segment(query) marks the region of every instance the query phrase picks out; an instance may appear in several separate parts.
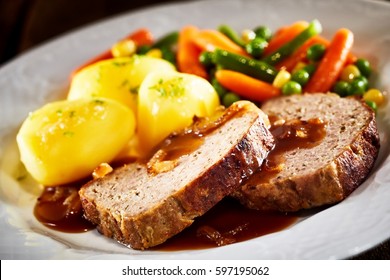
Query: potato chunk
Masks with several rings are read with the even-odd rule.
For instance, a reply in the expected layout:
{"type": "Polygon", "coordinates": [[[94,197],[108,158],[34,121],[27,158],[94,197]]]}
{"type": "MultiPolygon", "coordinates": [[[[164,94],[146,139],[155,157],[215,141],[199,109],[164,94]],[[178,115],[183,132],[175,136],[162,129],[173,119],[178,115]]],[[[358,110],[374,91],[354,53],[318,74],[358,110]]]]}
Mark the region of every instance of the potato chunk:
{"type": "Polygon", "coordinates": [[[154,72],[148,75],[145,79],[140,88],[138,99],[138,120],[139,124],[137,134],[142,153],[147,153],[172,132],[183,129],[192,123],[194,116],[202,117],[212,115],[220,104],[218,96],[211,84],[206,80],[197,76],[175,72],[171,73],[154,72]]]}
{"type": "Polygon", "coordinates": [[[48,186],[64,184],[84,178],[92,174],[94,168],[103,162],[111,162],[135,133],[135,115],[128,107],[114,100],[103,98],[85,98],[71,101],[67,100],[50,103],[31,113],[23,123],[17,135],[17,141],[19,148],[21,159],[29,173],[41,184],[48,186]]]}
{"type": "Polygon", "coordinates": [[[136,109],[137,95],[140,85],[147,74],[153,71],[159,71],[163,72],[170,71],[175,71],[175,67],[170,63],[162,59],[154,58],[146,56],[141,56],[135,55],[131,57],[123,57],[104,60],[91,65],[83,69],[74,76],[67,99],[72,100],[87,97],[104,97],[114,99],[129,106],[135,113],[136,109]]]}

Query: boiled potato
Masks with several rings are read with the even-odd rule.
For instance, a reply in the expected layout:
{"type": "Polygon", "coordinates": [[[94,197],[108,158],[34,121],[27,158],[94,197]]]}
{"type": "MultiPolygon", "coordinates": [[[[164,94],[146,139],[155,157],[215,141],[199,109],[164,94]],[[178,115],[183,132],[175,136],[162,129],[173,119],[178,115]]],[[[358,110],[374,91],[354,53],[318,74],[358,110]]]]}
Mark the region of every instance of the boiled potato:
{"type": "Polygon", "coordinates": [[[68,100],[73,100],[86,97],[101,97],[112,98],[125,104],[131,108],[134,112],[136,111],[137,93],[140,85],[147,74],[153,71],[175,71],[175,67],[170,63],[165,60],[151,57],[135,55],[131,57],[120,57],[101,61],[86,67],[76,74],[72,80],[68,96],[68,100]]]}
{"type": "Polygon", "coordinates": [[[138,141],[140,145],[141,153],[146,154],[154,147],[171,133],[189,126],[192,122],[194,116],[202,117],[211,115],[220,104],[218,96],[211,84],[206,80],[197,76],[178,72],[170,73],[155,72],[148,75],[141,85],[138,98],[138,129],[137,133],[138,141]]]}
{"type": "Polygon", "coordinates": [[[99,163],[112,161],[119,152],[124,148],[135,132],[135,114],[126,106],[114,100],[103,98],[95,99],[87,98],[70,101],[66,100],[50,103],[31,113],[23,123],[17,135],[17,141],[19,148],[21,159],[27,170],[41,184],[48,186],[64,184],[88,177],[99,163]]]}

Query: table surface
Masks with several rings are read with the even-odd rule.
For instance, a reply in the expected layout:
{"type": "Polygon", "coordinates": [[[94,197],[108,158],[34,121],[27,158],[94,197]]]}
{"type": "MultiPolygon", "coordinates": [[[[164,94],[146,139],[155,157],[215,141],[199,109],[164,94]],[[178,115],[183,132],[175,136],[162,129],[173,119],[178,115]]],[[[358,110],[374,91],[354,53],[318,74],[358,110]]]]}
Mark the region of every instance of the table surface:
{"type": "MultiPolygon", "coordinates": [[[[132,10],[166,2],[179,2],[181,1],[147,0],[137,1],[115,0],[84,0],[80,1],[70,0],[0,0],[0,43],[0,66],[15,57],[19,54],[53,37],[80,26],[121,13],[132,10]]],[[[390,259],[390,240],[389,240],[370,250],[352,258],[353,259],[367,260],[372,259],[390,259]]]]}

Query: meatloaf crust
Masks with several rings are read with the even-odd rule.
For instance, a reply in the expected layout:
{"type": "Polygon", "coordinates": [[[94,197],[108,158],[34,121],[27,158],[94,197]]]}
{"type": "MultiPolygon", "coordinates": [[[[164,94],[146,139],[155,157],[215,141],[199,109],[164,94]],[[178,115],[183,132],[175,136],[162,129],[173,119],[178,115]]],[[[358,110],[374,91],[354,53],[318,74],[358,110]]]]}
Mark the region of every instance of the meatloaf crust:
{"type": "Polygon", "coordinates": [[[117,169],[103,177],[92,181],[83,186],[79,192],[86,218],[96,225],[101,233],[135,249],[145,249],[162,243],[193,223],[194,218],[202,215],[223,198],[235,190],[250,176],[259,169],[264,159],[273,146],[273,136],[268,130],[269,122],[267,116],[256,106],[250,102],[240,101],[228,108],[225,114],[239,108],[240,113],[229,118],[216,129],[203,137],[203,143],[193,152],[181,156],[171,170],[155,174],[148,171],[146,164],[132,163],[117,169]]]}
{"type": "Polygon", "coordinates": [[[380,143],[375,118],[375,114],[363,101],[353,98],[341,98],[334,94],[304,94],[278,98],[265,103],[262,108],[266,114],[287,120],[292,119],[308,120],[314,118],[322,118],[326,123],[326,136],[319,145],[308,149],[295,149],[284,154],[284,168],[273,178],[265,182],[258,183],[258,179],[262,172],[258,172],[237,191],[232,195],[249,208],[263,210],[296,211],[340,202],[353,192],[365,179],[369,174],[378,155],[380,143]]]}

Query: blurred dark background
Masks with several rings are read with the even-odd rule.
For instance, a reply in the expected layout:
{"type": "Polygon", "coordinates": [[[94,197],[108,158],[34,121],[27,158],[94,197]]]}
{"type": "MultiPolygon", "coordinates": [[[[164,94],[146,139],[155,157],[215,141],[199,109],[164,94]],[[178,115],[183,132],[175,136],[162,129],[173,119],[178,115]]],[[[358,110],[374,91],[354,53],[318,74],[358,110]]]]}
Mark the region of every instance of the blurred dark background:
{"type": "MultiPolygon", "coordinates": [[[[63,33],[95,21],[100,20],[122,13],[164,3],[183,2],[187,0],[81,0],[0,0],[0,66],[9,61],[21,53],[35,46],[63,33]]],[[[390,240],[378,246],[352,259],[390,259],[390,240]]]]}
{"type": "Polygon", "coordinates": [[[13,58],[18,54],[28,49],[53,37],[83,25],[128,11],[169,2],[183,2],[186,0],[84,0],[0,0],[0,65],[1,65],[13,58]]]}

